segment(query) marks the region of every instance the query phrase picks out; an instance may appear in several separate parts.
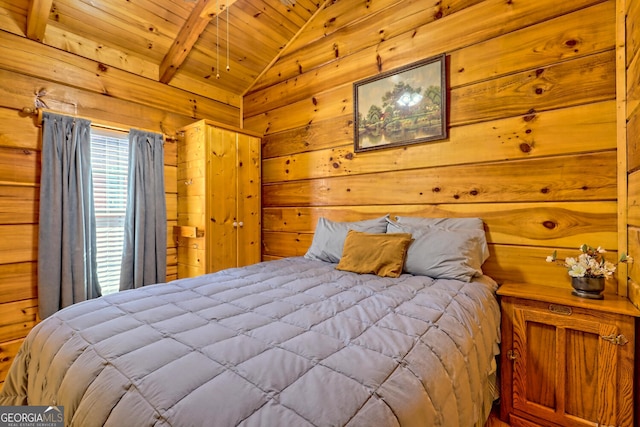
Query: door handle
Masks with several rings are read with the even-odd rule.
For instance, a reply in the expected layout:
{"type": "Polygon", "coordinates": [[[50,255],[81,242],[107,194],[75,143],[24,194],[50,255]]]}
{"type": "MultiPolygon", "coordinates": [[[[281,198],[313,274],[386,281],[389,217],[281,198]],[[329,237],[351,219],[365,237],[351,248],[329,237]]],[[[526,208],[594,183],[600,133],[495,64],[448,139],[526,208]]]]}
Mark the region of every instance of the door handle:
{"type": "Polygon", "coordinates": [[[604,336],[599,336],[604,340],[610,342],[616,345],[620,345],[621,346],[626,344],[629,342],[628,340],[625,336],[621,334],[616,336],[615,334],[610,334],[612,335],[604,336]]]}

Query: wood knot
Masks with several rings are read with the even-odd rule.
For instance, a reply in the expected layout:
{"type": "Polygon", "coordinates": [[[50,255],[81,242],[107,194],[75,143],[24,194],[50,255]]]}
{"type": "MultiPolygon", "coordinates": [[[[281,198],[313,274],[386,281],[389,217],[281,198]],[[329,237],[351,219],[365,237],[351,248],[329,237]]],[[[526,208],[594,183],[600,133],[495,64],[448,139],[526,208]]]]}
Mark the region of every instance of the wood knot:
{"type": "Polygon", "coordinates": [[[530,109],[524,117],[523,115],[523,119],[525,122],[529,122],[535,119],[536,115],[536,113],[534,109],[530,109]]]}
{"type": "Polygon", "coordinates": [[[351,153],[347,153],[344,157],[348,160],[352,160],[354,156],[354,154],[350,152],[351,153]]]}
{"type": "Polygon", "coordinates": [[[531,152],[532,148],[530,144],[528,143],[524,143],[524,142],[519,145],[520,149],[523,153],[527,153],[531,152]]]}
{"type": "Polygon", "coordinates": [[[540,190],[542,192],[540,193],[547,194],[550,192],[550,191],[548,187],[545,187],[540,190]]]}
{"type": "Polygon", "coordinates": [[[545,220],[542,224],[544,227],[551,230],[556,228],[557,224],[555,222],[548,220],[546,222],[545,220]]]}

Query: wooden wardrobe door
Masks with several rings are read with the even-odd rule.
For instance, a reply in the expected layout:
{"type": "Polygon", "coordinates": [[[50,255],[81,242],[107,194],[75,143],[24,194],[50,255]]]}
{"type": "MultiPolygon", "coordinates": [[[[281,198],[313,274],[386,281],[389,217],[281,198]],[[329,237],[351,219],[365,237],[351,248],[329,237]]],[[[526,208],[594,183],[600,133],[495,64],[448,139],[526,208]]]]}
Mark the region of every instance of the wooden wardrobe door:
{"type": "Polygon", "coordinates": [[[208,160],[207,211],[209,215],[209,220],[207,237],[207,272],[213,272],[237,266],[237,232],[238,228],[237,205],[237,192],[238,186],[236,169],[237,165],[237,134],[233,131],[208,126],[208,160]]]}
{"type": "Polygon", "coordinates": [[[238,220],[237,237],[237,266],[243,266],[253,264],[261,261],[261,171],[260,167],[261,157],[261,139],[249,135],[237,134],[237,152],[238,156],[237,175],[237,216],[238,220]]]}

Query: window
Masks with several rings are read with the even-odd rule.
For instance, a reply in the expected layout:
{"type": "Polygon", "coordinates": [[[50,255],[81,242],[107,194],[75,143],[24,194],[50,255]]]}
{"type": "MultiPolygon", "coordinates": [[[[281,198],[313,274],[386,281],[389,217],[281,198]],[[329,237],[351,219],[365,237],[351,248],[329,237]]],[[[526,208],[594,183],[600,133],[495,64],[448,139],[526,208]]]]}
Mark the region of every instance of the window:
{"type": "Polygon", "coordinates": [[[119,291],[119,286],[124,234],[124,225],[127,197],[127,186],[129,142],[127,133],[111,131],[92,127],[91,138],[91,155],[96,223],[97,249],[97,273],[103,296],[119,291]]]}

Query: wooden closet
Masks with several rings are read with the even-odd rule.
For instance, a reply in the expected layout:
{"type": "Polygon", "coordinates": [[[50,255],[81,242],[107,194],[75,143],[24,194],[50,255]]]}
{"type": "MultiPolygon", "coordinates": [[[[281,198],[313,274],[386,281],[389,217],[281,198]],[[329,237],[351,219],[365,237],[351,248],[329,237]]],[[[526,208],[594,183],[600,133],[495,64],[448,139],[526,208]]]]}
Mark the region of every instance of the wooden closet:
{"type": "Polygon", "coordinates": [[[256,134],[206,120],[202,120],[183,128],[184,137],[180,142],[178,153],[178,226],[173,229],[178,245],[178,278],[191,277],[228,268],[252,264],[261,261],[261,170],[261,137],[256,134]]]}

